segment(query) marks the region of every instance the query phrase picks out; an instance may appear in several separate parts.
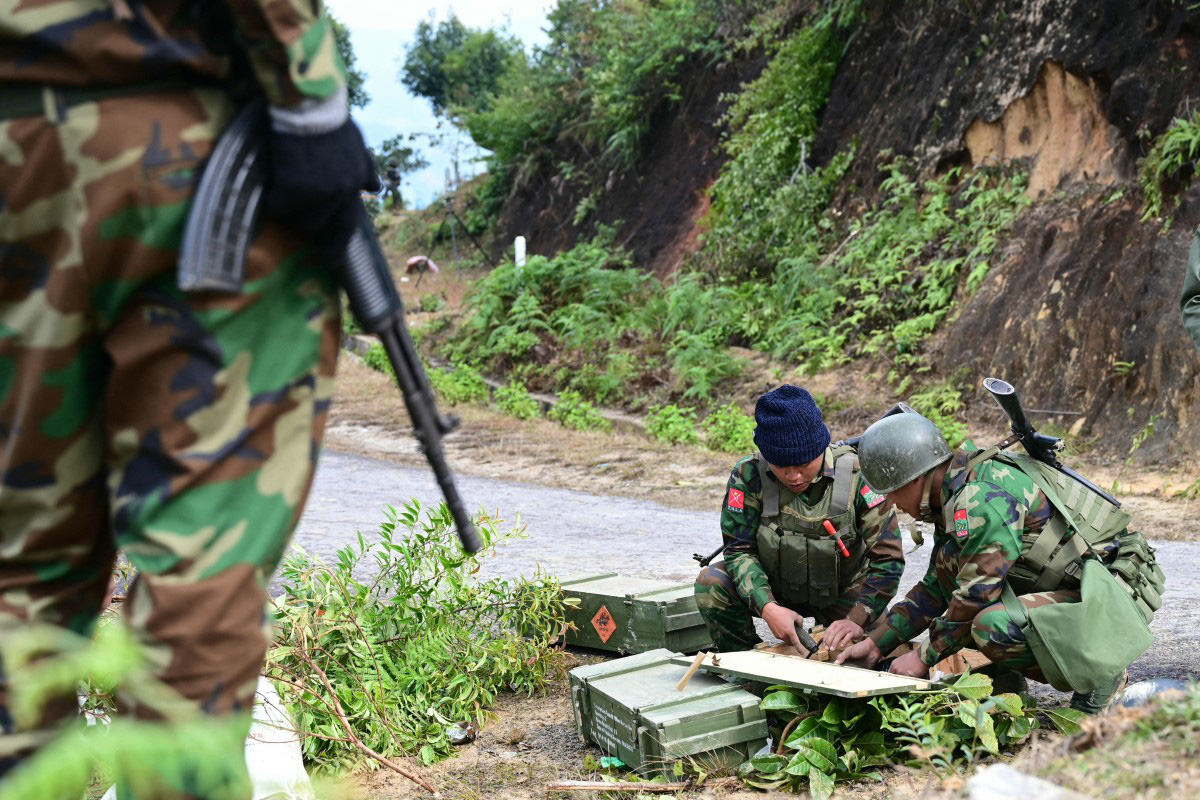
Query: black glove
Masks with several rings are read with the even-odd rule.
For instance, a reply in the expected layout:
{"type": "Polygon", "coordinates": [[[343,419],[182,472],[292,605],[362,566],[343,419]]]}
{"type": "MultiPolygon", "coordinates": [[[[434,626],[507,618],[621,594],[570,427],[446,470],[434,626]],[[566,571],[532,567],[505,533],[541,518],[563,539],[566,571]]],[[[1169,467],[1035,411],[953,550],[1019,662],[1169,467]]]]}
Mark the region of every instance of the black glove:
{"type": "Polygon", "coordinates": [[[340,127],[320,134],[301,134],[272,131],[269,144],[268,177],[265,201],[265,213],[288,228],[313,238],[327,259],[341,256],[353,231],[357,205],[361,203],[360,190],[378,192],[381,188],[373,160],[356,125],[349,117],[340,127]]]}

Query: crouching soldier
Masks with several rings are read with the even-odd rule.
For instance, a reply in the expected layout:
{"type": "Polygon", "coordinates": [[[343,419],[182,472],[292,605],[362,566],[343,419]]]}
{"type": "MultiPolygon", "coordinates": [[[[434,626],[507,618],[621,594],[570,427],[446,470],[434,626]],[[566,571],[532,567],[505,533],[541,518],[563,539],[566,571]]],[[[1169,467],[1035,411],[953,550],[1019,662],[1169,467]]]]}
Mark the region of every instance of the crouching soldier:
{"type": "Polygon", "coordinates": [[[953,454],[936,426],[917,413],[890,415],[870,426],[860,439],[859,450],[864,477],[902,511],[934,525],[934,552],[926,575],[869,630],[867,638],[842,653],[836,661],[874,665],[895,646],[929,629],[928,641],[891,663],[891,672],[923,679],[935,663],[965,647],[974,646],[994,663],[986,668],[1002,691],[1024,689],[1024,676],[1067,690],[1083,684],[1089,691],[1074,690],[1070,707],[1092,714],[1105,709],[1124,682],[1125,668],[1150,641],[1147,623],[1159,604],[1164,578],[1143,535],[1126,529],[1131,517],[1087,483],[1026,455],[1002,450],[1017,437],[983,451],[968,442],[953,454]],[[1128,615],[1123,630],[1109,630],[1117,620],[1090,617],[1092,593],[1086,606],[1062,607],[1045,619],[1058,619],[1057,629],[1039,631],[1028,622],[1051,604],[1080,604],[1081,584],[1089,587],[1088,574],[1113,586],[1128,615]],[[1103,662],[1104,652],[1129,652],[1103,662]],[[1087,572],[1090,558],[1101,574],[1087,572]]]}
{"type": "Polygon", "coordinates": [[[695,585],[696,602],[718,650],[725,652],[750,649],[761,640],[754,627],[754,616],[761,616],[778,639],[800,646],[793,624],[808,615],[829,626],[823,643],[833,650],[853,642],[884,610],[897,589],[904,562],[898,523],[889,503],[863,480],[853,446],[830,443],[830,434],[811,395],[803,389],[786,384],[762,396],[756,404],[754,441],[760,452],[735,464],[723,498],[721,527],[725,544],[724,559],[701,570],[695,585]],[[838,537],[830,536],[823,523],[831,523],[838,537]]]}

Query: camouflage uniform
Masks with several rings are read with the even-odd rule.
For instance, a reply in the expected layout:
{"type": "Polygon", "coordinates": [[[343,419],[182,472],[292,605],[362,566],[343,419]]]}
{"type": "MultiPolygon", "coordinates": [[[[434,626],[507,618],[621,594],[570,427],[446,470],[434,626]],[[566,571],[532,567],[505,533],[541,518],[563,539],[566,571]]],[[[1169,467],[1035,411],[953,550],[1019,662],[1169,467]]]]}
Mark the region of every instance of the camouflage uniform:
{"type": "MultiPolygon", "coordinates": [[[[1010,570],[1056,511],[1028,475],[994,458],[968,469],[968,461],[978,450],[969,441],[954,454],[942,485],[943,516],[934,522],[934,551],[926,576],[868,632],[884,654],[928,628],[930,638],[917,649],[924,663],[930,666],[971,644],[1000,667],[1022,673],[1039,681],[1044,679],[1019,627],[1015,624],[1001,602],[1001,594],[1010,570]]],[[[1049,591],[1022,593],[1019,585],[1013,585],[1019,601],[1027,608],[1062,602],[1079,602],[1078,579],[1069,580],[1049,591]]],[[[1118,552],[1116,539],[1098,550],[1107,562],[1118,552]]]]}
{"type": "Polygon", "coordinates": [[[1183,323],[1196,346],[1200,349],[1200,229],[1196,230],[1191,245],[1185,275],[1180,303],[1183,323]]]}
{"type": "MultiPolygon", "coordinates": [[[[337,292],[304,243],[274,224],[263,223],[249,253],[245,289],[239,293],[181,293],[175,286],[178,249],[198,172],[235,107],[223,88],[231,67],[226,44],[207,38],[221,4],[173,0],[112,3],[61,0],[20,5],[0,16],[0,567],[0,657],[7,637],[30,623],[46,623],[89,634],[105,597],[117,546],[139,571],[124,614],[163,680],[211,714],[250,709],[266,646],[265,588],[301,512],[312,477],[332,388],[339,333],[337,292]],[[13,97],[42,97],[41,111],[14,113],[13,97]]],[[[345,85],[330,26],[313,2],[232,0],[224,36],[239,34],[267,99],[279,106],[329,98],[345,85]]],[[[0,695],[0,775],[16,761],[14,728],[0,695]]],[[[49,715],[69,715],[74,697],[49,715]]]]}
{"type": "MultiPolygon", "coordinates": [[[[754,628],[753,616],[760,616],[767,603],[777,602],[823,623],[846,617],[865,627],[880,616],[895,593],[905,564],[896,514],[881,496],[874,494],[855,470],[852,488],[853,535],[858,544],[856,555],[862,554],[855,569],[837,575],[837,595],[828,603],[817,606],[786,601],[782,576],[796,576],[806,565],[785,558],[774,581],[769,577],[759,553],[759,527],[771,521],[763,517],[763,478],[757,457],[751,455],[738,462],[733,469],[724,496],[721,519],[722,534],[726,544],[724,561],[705,567],[696,578],[695,593],[698,606],[719,651],[748,650],[761,641],[754,628]]],[[[788,514],[788,501],[797,501],[809,508],[817,508],[834,489],[834,449],[826,449],[824,464],[812,486],[799,498],[781,485],[778,489],[781,514],[788,514]]],[[[779,484],[773,473],[767,468],[765,479],[779,484]]]]}

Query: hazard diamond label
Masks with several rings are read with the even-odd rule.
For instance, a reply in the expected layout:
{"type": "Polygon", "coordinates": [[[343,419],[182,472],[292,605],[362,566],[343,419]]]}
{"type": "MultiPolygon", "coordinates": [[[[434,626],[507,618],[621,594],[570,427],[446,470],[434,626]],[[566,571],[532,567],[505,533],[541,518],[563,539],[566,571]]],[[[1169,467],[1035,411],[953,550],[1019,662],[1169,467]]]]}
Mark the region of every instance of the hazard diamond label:
{"type": "Polygon", "coordinates": [[[606,643],[612,635],[617,629],[617,625],[605,606],[602,606],[591,621],[602,642],[606,643]]]}

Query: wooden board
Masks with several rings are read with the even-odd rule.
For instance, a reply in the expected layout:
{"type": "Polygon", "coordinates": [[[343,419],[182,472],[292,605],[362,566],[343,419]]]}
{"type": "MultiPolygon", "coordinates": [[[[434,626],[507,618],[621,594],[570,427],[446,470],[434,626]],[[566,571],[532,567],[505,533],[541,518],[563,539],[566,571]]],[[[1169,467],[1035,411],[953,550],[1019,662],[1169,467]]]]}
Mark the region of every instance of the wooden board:
{"type": "MultiPolygon", "coordinates": [[[[819,662],[757,650],[717,654],[708,656],[699,669],[765,683],[786,685],[809,692],[852,698],[927,690],[937,686],[931,681],[907,677],[848,666],[819,662]]],[[[691,658],[672,659],[673,663],[690,665],[691,658]]]]}

